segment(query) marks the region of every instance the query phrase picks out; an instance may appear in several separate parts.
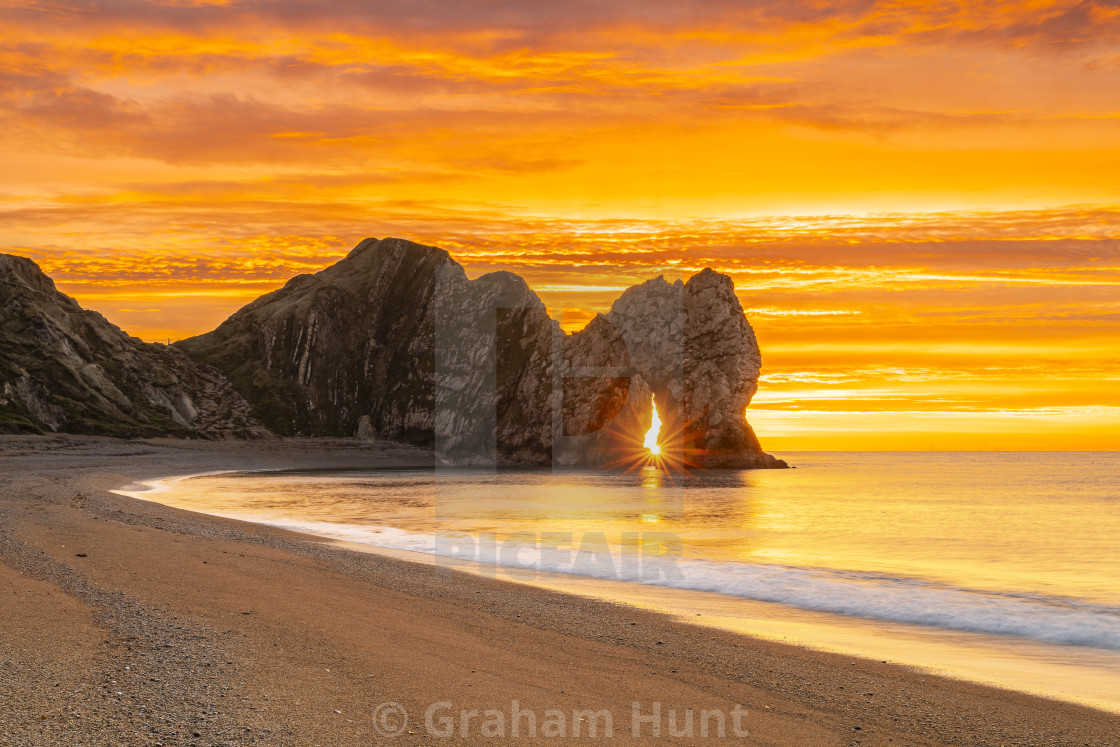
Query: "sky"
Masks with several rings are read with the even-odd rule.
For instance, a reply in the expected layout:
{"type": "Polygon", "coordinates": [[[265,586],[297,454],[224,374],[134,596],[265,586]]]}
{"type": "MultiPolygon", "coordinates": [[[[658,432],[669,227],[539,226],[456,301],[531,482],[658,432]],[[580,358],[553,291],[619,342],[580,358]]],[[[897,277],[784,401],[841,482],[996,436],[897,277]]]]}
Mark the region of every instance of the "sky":
{"type": "Polygon", "coordinates": [[[629,285],[661,274],[672,280],[708,267],[730,274],[762,346],[764,375],[748,416],[768,449],[1119,449],[1120,425],[1120,0],[949,2],[666,0],[624,3],[595,0],[380,0],[373,3],[216,0],[0,0],[0,252],[31,256],[68,293],[138,337],[165,342],[208,331],[241,306],[296,274],[326,268],[365,237],[398,236],[444,247],[474,275],[502,268],[524,276],[568,330],[578,329],[629,285]]]}

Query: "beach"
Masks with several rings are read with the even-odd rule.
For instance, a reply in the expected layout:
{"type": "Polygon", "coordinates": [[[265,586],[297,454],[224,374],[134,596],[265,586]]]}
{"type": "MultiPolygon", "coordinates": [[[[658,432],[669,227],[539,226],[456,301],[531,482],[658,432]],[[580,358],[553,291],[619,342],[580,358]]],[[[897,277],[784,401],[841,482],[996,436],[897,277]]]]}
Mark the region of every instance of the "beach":
{"type": "Polygon", "coordinates": [[[383,554],[354,552],[308,535],[183,511],[109,492],[141,480],[225,470],[382,468],[430,465],[432,456],[419,449],[383,442],[278,440],[229,442],[0,436],[0,598],[0,744],[291,745],[540,743],[580,741],[698,743],[725,740],[764,745],[1109,745],[1120,731],[1120,716],[1077,705],[948,679],[901,666],[822,652],[693,625],[641,609],[432,567],[383,554]],[[700,734],[701,712],[708,712],[708,738],[700,734]]]}

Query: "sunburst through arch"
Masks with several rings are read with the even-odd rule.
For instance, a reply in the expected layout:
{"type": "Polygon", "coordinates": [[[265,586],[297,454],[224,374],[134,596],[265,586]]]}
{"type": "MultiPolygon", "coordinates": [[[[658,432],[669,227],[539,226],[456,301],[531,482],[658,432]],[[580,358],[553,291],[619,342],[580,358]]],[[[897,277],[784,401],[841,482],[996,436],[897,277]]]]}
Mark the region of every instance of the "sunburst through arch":
{"type": "Polygon", "coordinates": [[[644,438],[643,445],[648,451],[651,456],[661,456],[661,447],[658,440],[660,433],[662,423],[657,410],[655,399],[651,397],[651,427],[646,433],[644,438]]]}

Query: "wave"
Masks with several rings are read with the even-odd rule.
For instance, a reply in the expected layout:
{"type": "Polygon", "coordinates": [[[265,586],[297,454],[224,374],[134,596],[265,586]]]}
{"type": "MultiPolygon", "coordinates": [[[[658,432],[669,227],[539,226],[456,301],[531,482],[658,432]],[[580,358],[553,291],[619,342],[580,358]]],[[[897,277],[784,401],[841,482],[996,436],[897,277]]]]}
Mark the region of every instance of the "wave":
{"type": "MultiPolygon", "coordinates": [[[[948,586],[913,578],[886,574],[768,564],[734,563],[682,558],[675,561],[679,573],[661,574],[656,578],[645,578],[633,568],[626,569],[618,546],[602,547],[614,557],[581,564],[578,558],[548,564],[548,572],[628,581],[776,603],[808,610],[967,632],[1020,637],[1042,642],[1120,650],[1120,607],[1087,603],[1067,598],[996,592],[948,586]]],[[[475,556],[462,553],[462,546],[473,541],[465,535],[416,533],[389,527],[374,527],[278,518],[274,520],[232,516],[323,537],[376,546],[424,553],[471,562],[475,556]],[[457,546],[455,536],[464,539],[457,546]]],[[[532,572],[540,568],[541,554],[529,545],[514,553],[500,552],[482,555],[485,560],[506,568],[532,572]]]]}

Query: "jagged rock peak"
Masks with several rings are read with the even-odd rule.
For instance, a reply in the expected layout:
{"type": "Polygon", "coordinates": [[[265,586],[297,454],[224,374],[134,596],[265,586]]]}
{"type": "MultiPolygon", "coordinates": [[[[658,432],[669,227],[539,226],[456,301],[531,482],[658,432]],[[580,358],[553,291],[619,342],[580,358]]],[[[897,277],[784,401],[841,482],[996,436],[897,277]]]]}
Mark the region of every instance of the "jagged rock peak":
{"type": "Polygon", "coordinates": [[[22,286],[25,290],[42,294],[49,294],[57,292],[54,281],[42,271],[36,263],[30,259],[14,255],[0,254],[0,280],[10,285],[22,286]]]}

